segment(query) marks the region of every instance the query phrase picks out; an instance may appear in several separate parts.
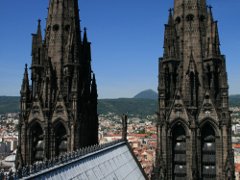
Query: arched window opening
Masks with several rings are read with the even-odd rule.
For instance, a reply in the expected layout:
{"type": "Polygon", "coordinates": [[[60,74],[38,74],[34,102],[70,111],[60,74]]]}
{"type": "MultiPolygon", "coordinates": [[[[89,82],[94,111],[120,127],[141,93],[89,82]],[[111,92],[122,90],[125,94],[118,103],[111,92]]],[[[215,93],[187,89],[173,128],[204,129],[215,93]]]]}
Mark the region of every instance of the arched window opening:
{"type": "Polygon", "coordinates": [[[31,147],[30,145],[31,151],[31,159],[32,163],[33,163],[45,160],[44,159],[44,144],[43,139],[44,141],[44,136],[43,131],[39,123],[36,123],[31,127],[30,132],[30,139],[31,147]]]}
{"type": "Polygon", "coordinates": [[[53,26],[53,31],[57,32],[59,30],[59,26],[60,25],[56,24],[54,25],[53,26]]]}
{"type": "Polygon", "coordinates": [[[205,180],[215,180],[216,178],[216,149],[215,134],[214,129],[208,124],[207,124],[202,128],[201,135],[201,155],[202,155],[201,159],[202,163],[201,162],[202,175],[202,179],[205,180]]]}
{"type": "Polygon", "coordinates": [[[65,128],[62,123],[59,123],[55,128],[55,156],[58,156],[67,152],[67,133],[65,128]]]}
{"type": "Polygon", "coordinates": [[[179,24],[181,22],[181,18],[178,16],[175,20],[176,24],[179,24]]]}
{"type": "Polygon", "coordinates": [[[186,16],[186,20],[190,22],[194,20],[194,15],[193,14],[189,14],[186,16]]]}
{"type": "Polygon", "coordinates": [[[206,16],[202,15],[199,17],[200,21],[200,22],[204,22],[206,18],[204,17],[206,16]]]}
{"type": "Polygon", "coordinates": [[[65,31],[69,32],[70,29],[70,25],[66,25],[65,27],[65,31]]]}
{"type": "Polygon", "coordinates": [[[184,128],[181,126],[183,125],[178,124],[173,128],[172,135],[172,162],[173,180],[177,180],[186,179],[186,134],[184,128]]]}

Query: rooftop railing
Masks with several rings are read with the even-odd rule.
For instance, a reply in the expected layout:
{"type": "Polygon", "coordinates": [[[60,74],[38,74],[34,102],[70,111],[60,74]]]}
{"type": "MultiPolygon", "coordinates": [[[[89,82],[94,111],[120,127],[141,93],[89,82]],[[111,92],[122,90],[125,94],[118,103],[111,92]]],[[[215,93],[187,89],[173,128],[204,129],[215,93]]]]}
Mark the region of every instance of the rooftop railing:
{"type": "Polygon", "coordinates": [[[42,162],[37,162],[32,165],[28,165],[18,169],[15,173],[11,170],[7,173],[2,170],[0,172],[0,179],[2,180],[6,180],[27,179],[33,179],[43,174],[48,173],[68,164],[75,162],[81,159],[85,156],[90,155],[93,153],[104,151],[111,147],[120,143],[120,144],[124,143],[124,140],[120,139],[120,140],[113,141],[108,143],[97,145],[95,145],[79,149],[75,151],[62,154],[59,156],[52,159],[46,160],[42,162]]]}

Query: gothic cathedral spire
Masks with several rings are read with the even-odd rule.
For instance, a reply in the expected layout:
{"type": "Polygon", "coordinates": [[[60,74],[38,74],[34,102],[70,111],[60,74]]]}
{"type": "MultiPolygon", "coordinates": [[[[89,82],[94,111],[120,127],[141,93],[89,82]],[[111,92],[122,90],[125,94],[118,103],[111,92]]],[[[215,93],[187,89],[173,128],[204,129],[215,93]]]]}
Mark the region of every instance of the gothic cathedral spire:
{"type": "MultiPolygon", "coordinates": [[[[62,89],[64,85],[64,66],[71,70],[70,64],[79,63],[80,57],[81,41],[79,12],[78,7],[78,0],[51,0],[49,6],[46,28],[46,47],[48,50],[46,55],[50,58],[53,66],[56,71],[56,76],[58,80],[57,82],[58,90],[62,89]]],[[[65,91],[61,93],[66,93],[65,91]]]]}
{"type": "Polygon", "coordinates": [[[91,64],[91,44],[87,39],[86,30],[84,34],[84,39],[82,42],[78,4],[78,0],[50,0],[46,25],[45,37],[42,36],[41,27],[41,21],[39,20],[36,34],[32,34],[32,53],[31,76],[31,87],[29,84],[27,68],[26,65],[21,92],[21,109],[19,129],[19,143],[17,165],[23,165],[30,164],[47,159],[51,159],[65,152],[72,151],[85,146],[93,145],[98,143],[98,126],[97,103],[97,89],[95,76],[92,71],[91,64]]]}
{"type": "Polygon", "coordinates": [[[168,22],[165,26],[164,43],[164,51],[163,56],[159,61],[159,113],[157,125],[158,129],[158,143],[156,159],[156,164],[153,173],[153,179],[187,179],[191,180],[200,179],[234,179],[234,166],[232,149],[231,144],[231,121],[228,100],[228,88],[227,75],[225,61],[225,56],[221,54],[217,22],[214,20],[211,7],[206,7],[206,0],[174,0],[174,11],[170,10],[168,22]]]}

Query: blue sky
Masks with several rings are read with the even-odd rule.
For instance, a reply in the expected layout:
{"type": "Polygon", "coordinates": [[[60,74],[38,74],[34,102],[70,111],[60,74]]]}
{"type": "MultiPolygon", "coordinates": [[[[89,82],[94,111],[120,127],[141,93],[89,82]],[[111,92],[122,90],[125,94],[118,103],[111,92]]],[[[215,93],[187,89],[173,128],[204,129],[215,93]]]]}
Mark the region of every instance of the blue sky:
{"type": "MultiPolygon", "coordinates": [[[[99,98],[131,97],[143,90],[150,88],[157,91],[158,62],[158,58],[162,56],[164,25],[167,21],[168,9],[173,7],[173,0],[79,0],[81,23],[82,28],[87,26],[88,32],[88,37],[92,44],[92,65],[97,78],[99,98]]],[[[30,65],[31,59],[31,33],[35,33],[37,26],[37,18],[42,19],[42,27],[45,28],[45,20],[47,13],[48,0],[1,0],[0,5],[0,20],[1,24],[0,33],[0,95],[19,95],[25,62],[30,65]]],[[[226,55],[227,61],[228,76],[230,88],[230,94],[240,94],[240,30],[239,18],[240,0],[208,0],[208,4],[212,5],[215,19],[219,21],[219,29],[222,53],[226,55]]]]}

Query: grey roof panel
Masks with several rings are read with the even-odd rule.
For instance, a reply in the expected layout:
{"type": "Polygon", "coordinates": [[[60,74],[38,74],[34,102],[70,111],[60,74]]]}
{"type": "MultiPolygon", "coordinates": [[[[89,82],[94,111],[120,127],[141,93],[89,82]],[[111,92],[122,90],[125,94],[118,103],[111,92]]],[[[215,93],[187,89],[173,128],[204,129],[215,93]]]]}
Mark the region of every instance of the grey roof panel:
{"type": "Polygon", "coordinates": [[[22,179],[32,179],[39,178],[37,179],[58,180],[90,180],[143,180],[147,178],[143,171],[133,154],[127,142],[125,141],[121,141],[106,147],[100,150],[95,151],[85,155],[79,158],[74,159],[70,162],[67,162],[52,168],[47,169],[32,175],[28,177],[22,179]]]}

